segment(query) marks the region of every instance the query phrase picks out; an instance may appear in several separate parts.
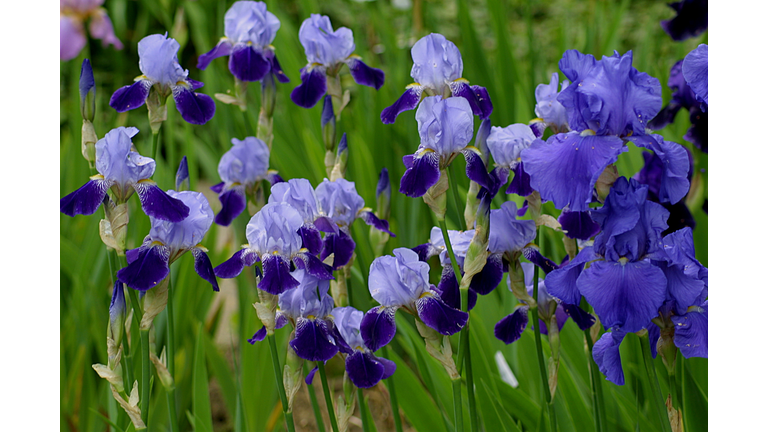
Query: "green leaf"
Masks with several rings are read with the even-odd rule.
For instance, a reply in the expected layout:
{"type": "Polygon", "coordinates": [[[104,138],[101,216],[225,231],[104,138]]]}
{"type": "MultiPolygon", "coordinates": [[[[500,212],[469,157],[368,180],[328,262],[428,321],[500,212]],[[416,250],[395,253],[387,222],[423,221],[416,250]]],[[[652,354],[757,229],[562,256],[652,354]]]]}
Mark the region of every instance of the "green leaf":
{"type": "Polygon", "coordinates": [[[205,337],[202,322],[198,327],[198,336],[195,351],[193,374],[193,415],[195,431],[200,432],[213,432],[213,426],[209,393],[208,376],[205,361],[205,350],[204,341],[205,337]]]}

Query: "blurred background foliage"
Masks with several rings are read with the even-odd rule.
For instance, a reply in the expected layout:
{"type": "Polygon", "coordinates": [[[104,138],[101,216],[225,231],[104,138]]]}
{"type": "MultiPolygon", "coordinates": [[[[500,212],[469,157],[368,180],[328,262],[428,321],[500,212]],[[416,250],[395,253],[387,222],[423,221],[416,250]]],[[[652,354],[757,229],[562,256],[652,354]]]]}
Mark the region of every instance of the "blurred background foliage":
{"type": "MultiPolygon", "coordinates": [[[[319,105],[309,110],[298,107],[288,99],[307,60],[298,39],[298,27],[312,12],[329,15],[334,28],[345,26],[354,31],[356,51],[368,65],[384,70],[386,83],[379,91],[356,85],[348,74],[342,77],[343,88],[351,90],[351,100],[336,128],[348,135],[350,159],[346,175],[369,206],[375,206],[375,188],[380,168],[388,167],[393,188],[390,223],[397,236],[389,241],[386,251],[426,243],[435,220],[424,203],[396,192],[404,169],[401,157],[414,152],[419,142],[413,112],[403,113],[392,126],[382,124],[378,115],[412,83],[410,46],[429,32],[441,33],[456,44],[463,55],[465,79],[487,88],[494,104],[491,124],[502,127],[534,118],[534,87],[549,80],[566,48],[601,56],[633,50],[635,68],[661,80],[665,104],[671,96],[666,84],[670,67],[708,36],[675,43],[658,25],[675,14],[663,1],[590,1],[405,0],[358,2],[346,0],[270,1],[266,5],[282,22],[273,45],[290,84],[279,84],[274,123],[275,136],[270,164],[284,179],[304,177],[316,186],[325,177],[319,105]]],[[[281,430],[283,423],[266,344],[251,346],[243,342],[261,327],[250,304],[257,300],[253,274],[246,272],[216,293],[194,273],[192,256],[185,256],[172,267],[177,330],[176,381],[182,430],[237,431],[281,430]]],[[[80,152],[79,73],[83,57],[91,59],[97,88],[96,132],[100,137],[116,126],[137,126],[141,132],[133,139],[140,153],[150,154],[151,136],[145,107],[119,115],[107,105],[112,92],[139,76],[137,42],[146,35],[166,32],[181,43],[178,59],[191,78],[206,83],[200,91],[209,95],[234,91],[234,80],[224,59],[215,60],[204,72],[196,68],[197,56],[210,50],[224,34],[224,15],[232,2],[213,0],[107,0],[104,5],[125,48],[121,52],[91,39],[77,59],[60,63],[61,197],[83,185],[91,173],[80,152]]],[[[94,216],[60,217],[60,302],[61,431],[107,431],[110,419],[125,427],[127,420],[112,398],[107,384],[91,368],[92,363],[106,363],[106,332],[112,280],[106,250],[98,235],[100,209],[94,216]]],[[[493,337],[493,325],[512,310],[516,300],[502,285],[472,310],[476,392],[483,425],[486,430],[537,430],[542,396],[531,330],[509,347],[493,337]],[[493,354],[501,352],[520,383],[516,389],[501,381],[493,354]]],[[[230,139],[256,135],[260,87],[254,83],[249,85],[249,111],[217,102],[215,118],[201,127],[183,122],[169,97],[168,121],[164,123],[154,180],[164,189],[172,189],[177,165],[185,154],[189,161],[192,189],[207,193],[215,213],[221,205],[208,188],[220,181],[216,170],[220,156],[231,146],[230,139]]],[[[399,368],[394,378],[406,427],[424,431],[437,430],[453,419],[449,380],[437,362],[427,355],[410,316],[399,313],[397,334],[390,351],[399,368]]],[[[572,322],[562,329],[562,362],[555,404],[562,431],[589,430],[592,426],[592,402],[584,336],[572,322]]],[[[632,335],[621,347],[627,385],[620,387],[604,381],[609,430],[655,430],[649,386],[642,367],[639,340],[632,335]]],[[[661,133],[668,139],[685,145],[693,152],[702,195],[688,199],[697,224],[694,233],[698,259],[707,266],[707,215],[700,209],[706,193],[707,156],[681,139],[690,123],[684,113],[661,133]]],[[[684,383],[686,430],[707,430],[707,359],[679,361],[684,383]]],[[[373,305],[364,282],[373,256],[368,240],[368,227],[358,221],[351,231],[358,245],[351,287],[354,306],[364,311],[373,305]]],[[[242,214],[230,228],[213,225],[202,244],[209,248],[214,266],[226,260],[243,242],[248,215],[242,214]]],[[[390,430],[393,424],[384,383],[366,391],[378,430],[390,430]]],[[[149,427],[151,431],[167,429],[167,407],[162,388],[155,377],[149,427]]],[[[137,248],[149,230],[149,222],[132,197],[128,244],[137,248]]],[[[297,430],[316,430],[305,388],[296,401],[297,430]]],[[[642,167],[641,150],[631,145],[617,163],[620,174],[630,177],[642,167]]],[[[566,254],[558,236],[546,229],[541,249],[557,262],[566,254]]],[[[166,315],[156,318],[155,351],[162,350],[166,315]]],[[[340,386],[344,363],[335,357],[328,366],[332,380],[340,386]]],[[[460,157],[453,167],[463,193],[468,186],[460,157]]],[[[449,229],[462,227],[452,209],[448,211],[449,229]]],[[[522,202],[517,196],[498,196],[491,208],[497,208],[506,198],[522,202]]],[[[285,347],[289,331],[277,331],[279,346],[285,347]]],[[[657,358],[659,377],[667,377],[661,361],[657,358]]],[[[435,284],[441,269],[432,261],[435,284]]],[[[554,215],[559,213],[548,204],[544,209],[554,215]]]]}

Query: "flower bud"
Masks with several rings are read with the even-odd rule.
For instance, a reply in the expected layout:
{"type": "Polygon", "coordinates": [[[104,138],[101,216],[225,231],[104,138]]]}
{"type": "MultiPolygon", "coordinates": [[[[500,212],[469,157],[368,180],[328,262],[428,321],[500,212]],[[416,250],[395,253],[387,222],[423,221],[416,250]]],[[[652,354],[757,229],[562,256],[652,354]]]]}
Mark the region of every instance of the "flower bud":
{"type": "Polygon", "coordinates": [[[479,205],[477,210],[475,232],[468,249],[464,261],[464,276],[461,282],[461,288],[468,288],[474,275],[481,272],[486,264],[489,253],[488,249],[490,228],[490,207],[491,197],[487,190],[483,188],[480,193],[479,200],[479,205]]]}
{"type": "Polygon", "coordinates": [[[438,182],[428,189],[426,193],[423,196],[423,200],[430,208],[436,216],[439,221],[445,220],[447,200],[447,195],[446,193],[449,187],[448,176],[445,168],[441,170],[438,182]]]}
{"type": "Polygon", "coordinates": [[[184,156],[181,162],[177,171],[176,176],[175,186],[177,192],[186,191],[190,190],[190,182],[188,165],[186,156],[184,156]]]}
{"type": "Polygon", "coordinates": [[[347,137],[345,132],[340,141],[335,159],[335,162],[331,174],[330,180],[335,181],[340,178],[344,178],[346,171],[348,159],[348,154],[347,137]]]}
{"type": "Polygon", "coordinates": [[[376,195],[377,204],[376,215],[381,219],[389,219],[390,215],[390,209],[391,195],[392,191],[387,168],[385,167],[380,171],[379,180],[377,184],[376,195]]]}
{"type": "Polygon", "coordinates": [[[122,338],[125,320],[126,306],[123,284],[117,280],[114,285],[111,302],[109,307],[110,321],[108,325],[108,333],[115,343],[116,347],[120,345],[122,338]]]}
{"type": "Polygon", "coordinates": [[[336,121],[333,109],[332,97],[329,94],[325,96],[323,106],[321,117],[321,123],[323,139],[326,150],[332,151],[336,141],[336,121]]]}
{"type": "Polygon", "coordinates": [[[167,118],[167,106],[166,101],[168,95],[161,95],[157,85],[155,85],[150,88],[149,94],[146,100],[146,104],[148,108],[149,121],[153,135],[159,133],[162,124],[167,118]]]}
{"type": "Polygon", "coordinates": [[[268,72],[261,81],[261,108],[267,117],[272,119],[276,103],[276,88],[274,76],[271,72],[268,72]]]}
{"type": "Polygon", "coordinates": [[[170,391],[175,389],[175,383],[173,378],[167,368],[166,363],[167,365],[166,352],[164,348],[159,358],[155,355],[154,350],[150,350],[150,359],[154,365],[162,385],[166,391],[170,391]]]}
{"type": "MultiPolygon", "coordinates": [[[[303,366],[304,360],[297,356],[295,352],[292,348],[288,348],[286,356],[286,362],[283,371],[283,379],[288,405],[288,412],[292,412],[293,404],[295,397],[302,384],[303,372],[303,366]]],[[[291,339],[295,338],[295,334],[291,334],[291,339]]]]}
{"type": "Polygon", "coordinates": [[[440,334],[435,330],[427,326],[417,319],[415,323],[420,334],[425,340],[427,352],[442,364],[449,376],[451,380],[460,379],[460,375],[457,370],[455,363],[452,357],[452,350],[448,336],[444,336],[440,334]]]}
{"type": "Polygon", "coordinates": [[[80,108],[83,119],[92,122],[95,114],[95,83],[90,62],[88,59],[84,59],[82,64],[79,84],[80,100],[80,108]]]}
{"type": "Polygon", "coordinates": [[[98,140],[94,127],[91,121],[87,119],[84,119],[81,131],[81,151],[84,158],[88,161],[91,168],[95,168],[96,152],[95,145],[98,140]]]}

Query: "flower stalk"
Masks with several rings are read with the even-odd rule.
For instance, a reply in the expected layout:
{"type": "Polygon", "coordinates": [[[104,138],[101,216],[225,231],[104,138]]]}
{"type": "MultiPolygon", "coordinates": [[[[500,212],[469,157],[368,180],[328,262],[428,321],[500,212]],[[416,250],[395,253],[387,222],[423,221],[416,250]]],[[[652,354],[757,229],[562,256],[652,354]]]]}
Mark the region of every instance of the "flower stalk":
{"type": "MultiPolygon", "coordinates": [[[[545,400],[549,415],[550,427],[550,431],[557,431],[557,424],[552,395],[550,389],[547,368],[544,360],[540,329],[538,306],[538,302],[534,300],[529,306],[530,319],[533,321],[534,335],[537,352],[537,356],[542,383],[544,390],[545,400]]],[[[533,299],[538,299],[538,294],[539,288],[538,284],[539,276],[539,267],[534,265],[533,288],[533,299]]],[[[538,235],[541,239],[541,230],[539,229],[538,235]]]]}
{"type": "Polygon", "coordinates": [[[645,332],[640,338],[641,347],[646,371],[652,390],[651,398],[656,402],[652,402],[656,407],[655,409],[664,432],[672,432],[671,426],[667,416],[665,414],[667,411],[663,399],[663,394],[661,390],[650,350],[650,344],[647,332],[645,332]]]}
{"type": "Polygon", "coordinates": [[[340,432],[337,424],[336,417],[334,412],[333,403],[330,391],[327,380],[324,364],[321,360],[317,362],[318,371],[320,375],[327,409],[333,432],[340,432]]]}
{"type": "Polygon", "coordinates": [[[294,432],[295,430],[294,421],[292,413],[289,409],[289,406],[283,382],[283,375],[280,367],[276,344],[275,336],[274,333],[267,336],[269,343],[271,354],[274,374],[275,376],[276,384],[280,398],[287,428],[289,432],[294,432]]]}

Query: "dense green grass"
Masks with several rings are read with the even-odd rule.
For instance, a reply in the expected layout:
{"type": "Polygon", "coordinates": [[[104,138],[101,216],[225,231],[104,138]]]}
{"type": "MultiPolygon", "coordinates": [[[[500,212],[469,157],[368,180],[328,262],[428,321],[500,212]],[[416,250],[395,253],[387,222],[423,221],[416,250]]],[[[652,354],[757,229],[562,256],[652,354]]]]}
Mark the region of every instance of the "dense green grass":
{"type": "MultiPolygon", "coordinates": [[[[410,45],[429,32],[441,33],[458,45],[464,59],[464,75],[471,83],[486,86],[494,103],[493,126],[504,126],[533,119],[535,85],[548,81],[565,49],[575,49],[598,56],[633,50],[635,67],[661,80],[665,102],[671,94],[665,84],[670,66],[707,38],[674,43],[661,29],[658,21],[671,17],[673,11],[658,1],[439,1],[413,0],[412,8],[400,11],[384,0],[368,2],[303,0],[295,2],[266,2],[282,24],[273,45],[291,84],[279,85],[274,122],[275,136],[270,166],[286,178],[305,177],[315,186],[325,177],[319,106],[308,110],[295,106],[288,98],[306,61],[297,30],[310,13],[329,14],[334,27],[348,26],[355,32],[356,52],[370,65],[385,70],[387,83],[378,91],[357,85],[346,74],[342,84],[351,91],[351,100],[337,127],[348,134],[350,157],[347,175],[369,206],[375,205],[375,186],[380,168],[388,167],[393,185],[391,227],[398,237],[390,240],[386,249],[424,244],[435,221],[423,201],[406,197],[396,191],[404,169],[401,159],[419,146],[413,113],[402,114],[394,125],[382,125],[378,113],[396,100],[410,81],[410,45]]],[[[225,314],[210,286],[194,274],[192,256],[185,256],[173,265],[177,342],[176,379],[182,430],[207,430],[213,422],[207,414],[208,378],[214,378],[228,419],[220,430],[281,430],[282,419],[269,417],[279,403],[266,344],[251,346],[242,342],[261,326],[249,304],[257,300],[252,274],[239,276],[235,285],[222,285],[222,291],[237,289],[242,304],[233,315],[225,314]],[[215,333],[226,329],[235,332],[216,343],[215,333]]],[[[225,59],[215,60],[204,72],[195,68],[198,55],[211,49],[223,34],[223,16],[231,2],[164,0],[107,0],[105,6],[126,49],[117,52],[92,40],[78,58],[61,64],[61,197],[85,183],[91,173],[80,153],[80,119],[77,86],[82,58],[91,58],[97,87],[97,116],[94,122],[99,138],[116,126],[137,126],[141,131],[134,141],[140,153],[150,154],[151,136],[145,107],[119,115],[106,104],[113,91],[139,76],[137,42],[147,34],[167,32],[181,43],[179,59],[192,78],[206,83],[201,91],[210,95],[234,89],[225,59]]],[[[91,370],[91,363],[106,363],[106,335],[111,279],[106,250],[97,233],[101,209],[94,216],[60,217],[60,295],[61,431],[105,431],[104,416],[126,425],[126,418],[111,398],[107,383],[91,370]]],[[[519,342],[506,346],[493,336],[493,325],[512,310],[514,300],[508,290],[500,289],[481,299],[472,314],[476,391],[485,430],[537,430],[542,399],[532,332],[527,331],[519,342]],[[515,390],[501,381],[492,355],[501,350],[521,384],[515,390]]],[[[164,189],[173,189],[175,170],[183,154],[189,159],[192,190],[204,191],[219,180],[216,165],[232,139],[256,135],[260,87],[250,84],[248,113],[218,102],[216,116],[204,127],[184,123],[169,98],[168,121],[164,124],[154,180],[164,189]]],[[[394,377],[405,420],[419,430],[432,430],[440,425],[440,406],[453,420],[450,383],[437,362],[427,355],[409,316],[399,313],[397,335],[392,348],[399,369],[394,377]]],[[[561,431],[589,430],[593,426],[589,377],[582,333],[570,322],[562,331],[562,357],[556,406],[561,431]]],[[[621,348],[627,383],[623,388],[605,382],[609,430],[655,430],[653,406],[636,336],[630,336],[621,348]]],[[[707,390],[707,359],[693,359],[683,362],[686,430],[706,430],[707,390]]],[[[362,278],[374,257],[367,243],[368,227],[357,221],[353,229],[359,263],[353,271],[352,286],[355,307],[364,310],[373,305],[362,278]]],[[[215,265],[225,260],[244,239],[244,226],[249,216],[242,214],[231,229],[214,225],[204,241],[215,265]]],[[[166,430],[167,406],[161,386],[155,378],[149,430],[166,430]]],[[[149,222],[132,197],[128,247],[137,247],[149,229],[149,222]]],[[[707,218],[695,202],[697,258],[707,266],[707,218]]],[[[618,159],[619,173],[631,177],[642,165],[641,150],[633,148],[618,159]]],[[[688,127],[686,114],[680,114],[676,123],[662,132],[667,139],[692,147],[681,139],[688,127]]],[[[565,255],[558,237],[547,234],[543,248],[557,261],[565,255]]],[[[155,347],[163,348],[166,314],[156,318],[155,347]]],[[[469,185],[459,161],[453,168],[463,190],[469,185]]],[[[329,362],[329,373],[338,379],[343,372],[340,361],[329,362]]],[[[698,170],[707,168],[707,157],[693,148],[698,170]]],[[[459,228],[459,221],[449,205],[448,228],[459,228]]],[[[278,332],[278,345],[285,348],[289,331],[278,332]]],[[[659,377],[667,377],[661,361],[657,359],[659,377]]],[[[209,195],[215,212],[220,206],[214,195],[209,195]]],[[[382,392],[383,385],[365,392],[382,392]]]]}

